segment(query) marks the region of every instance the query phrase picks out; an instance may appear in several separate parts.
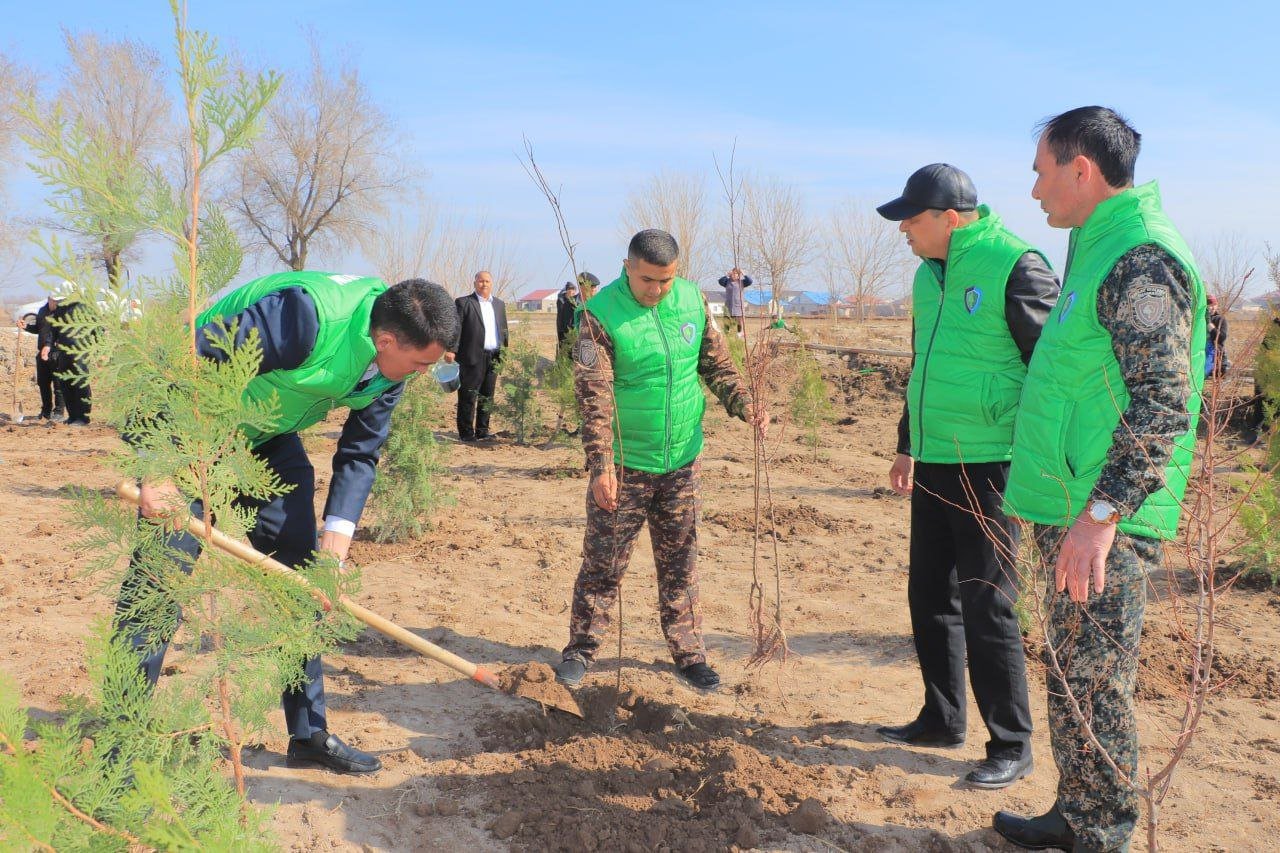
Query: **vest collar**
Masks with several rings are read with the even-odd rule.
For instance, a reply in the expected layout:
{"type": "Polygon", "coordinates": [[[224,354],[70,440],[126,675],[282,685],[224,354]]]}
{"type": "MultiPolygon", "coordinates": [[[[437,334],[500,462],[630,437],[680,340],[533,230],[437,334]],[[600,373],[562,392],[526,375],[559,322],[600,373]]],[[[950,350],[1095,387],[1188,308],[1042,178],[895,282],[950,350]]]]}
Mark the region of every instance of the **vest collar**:
{"type": "Polygon", "coordinates": [[[953,231],[949,245],[947,263],[949,265],[955,262],[972,247],[1002,225],[1000,217],[992,212],[988,205],[979,205],[977,209],[980,218],[953,231]]]}
{"type": "Polygon", "coordinates": [[[951,233],[946,259],[923,258],[923,262],[932,270],[939,282],[943,281],[947,270],[965,254],[972,247],[996,230],[1002,228],[1002,220],[986,205],[978,205],[977,210],[979,219],[958,228],[951,233]]]}
{"type": "Polygon", "coordinates": [[[1072,229],[1071,239],[1077,244],[1090,244],[1107,233],[1125,218],[1143,212],[1154,212],[1163,209],[1158,184],[1155,180],[1127,189],[1101,202],[1082,225],[1072,229]]]}

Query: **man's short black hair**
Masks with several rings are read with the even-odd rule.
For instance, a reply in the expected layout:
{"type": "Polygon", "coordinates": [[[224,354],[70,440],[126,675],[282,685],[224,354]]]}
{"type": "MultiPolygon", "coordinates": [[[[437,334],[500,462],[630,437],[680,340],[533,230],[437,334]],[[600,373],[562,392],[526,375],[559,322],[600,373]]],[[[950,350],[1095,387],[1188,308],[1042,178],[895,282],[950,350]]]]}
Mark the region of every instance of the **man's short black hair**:
{"type": "Polygon", "coordinates": [[[1058,165],[1064,165],[1081,154],[1096,163],[1108,185],[1113,188],[1124,188],[1133,185],[1136,160],[1140,151],[1141,136],[1123,117],[1111,109],[1099,106],[1087,106],[1074,109],[1044,120],[1037,127],[1058,165]]]}
{"type": "Polygon", "coordinates": [[[679,247],[674,237],[661,229],[646,229],[636,234],[631,240],[628,247],[628,257],[643,261],[656,266],[667,266],[676,262],[679,257],[679,247]]]}
{"type": "Polygon", "coordinates": [[[421,349],[437,343],[452,352],[458,343],[460,327],[453,298],[441,285],[421,279],[409,279],[393,285],[375,299],[371,312],[370,331],[387,331],[392,333],[400,344],[421,349]]]}

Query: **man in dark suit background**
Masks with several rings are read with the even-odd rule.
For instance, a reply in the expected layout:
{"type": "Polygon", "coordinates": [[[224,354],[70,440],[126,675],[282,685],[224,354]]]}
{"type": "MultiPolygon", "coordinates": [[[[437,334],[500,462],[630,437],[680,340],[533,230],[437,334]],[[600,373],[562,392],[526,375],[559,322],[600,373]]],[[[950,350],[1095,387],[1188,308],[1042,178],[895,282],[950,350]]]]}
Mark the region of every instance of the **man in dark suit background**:
{"type": "Polygon", "coordinates": [[[492,275],[487,271],[479,271],[474,278],[474,293],[455,299],[461,333],[456,353],[446,353],[446,361],[456,360],[460,368],[457,414],[457,427],[460,440],[469,442],[489,438],[489,408],[492,404],[496,380],[496,369],[502,350],[508,344],[508,329],[504,302],[492,295],[492,275]]]}

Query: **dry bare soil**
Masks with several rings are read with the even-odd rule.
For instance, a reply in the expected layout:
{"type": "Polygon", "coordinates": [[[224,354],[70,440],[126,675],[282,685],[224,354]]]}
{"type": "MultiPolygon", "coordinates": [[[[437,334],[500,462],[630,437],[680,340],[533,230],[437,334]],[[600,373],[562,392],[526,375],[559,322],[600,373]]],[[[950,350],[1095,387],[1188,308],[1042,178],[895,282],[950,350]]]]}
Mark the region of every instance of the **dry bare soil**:
{"type": "MultiPolygon", "coordinates": [[[[284,767],[284,727],[250,754],[252,798],[277,807],[273,827],[286,847],[296,850],[882,850],[981,851],[1011,849],[988,828],[995,809],[1038,812],[1052,801],[1056,777],[1046,731],[1043,677],[1033,672],[1034,776],[1000,793],[969,790],[957,781],[983,753],[984,729],[971,708],[968,744],[959,751],[901,748],[877,740],[876,725],[909,721],[922,698],[906,610],[907,502],[885,489],[901,399],[902,362],[848,362],[822,357],[840,422],[825,436],[817,461],[785,427],[771,465],[790,660],[751,670],[747,598],[751,577],[752,466],[749,431],[719,411],[709,411],[701,531],[702,614],[712,662],[724,675],[725,689],[708,697],[677,685],[657,623],[651,550],[642,537],[625,584],[622,661],[612,640],[580,695],[588,717],[582,721],[482,688],[369,632],[325,662],[332,731],[383,758],[385,770],[368,779],[284,767]]],[[[456,500],[421,541],[391,547],[358,540],[352,553],[364,571],[364,604],[463,656],[497,666],[556,659],[566,637],[571,588],[580,561],[586,481],[577,447],[518,447],[506,435],[492,447],[453,445],[449,461],[456,500]]],[[[118,439],[105,428],[5,424],[0,430],[0,529],[7,531],[0,569],[0,668],[17,680],[35,714],[55,712],[63,695],[87,690],[83,643],[93,621],[109,613],[113,591],[78,573],[72,553],[68,487],[107,488],[115,478],[104,462],[118,439]]],[[[1168,850],[1274,850],[1280,831],[1280,595],[1247,588],[1229,596],[1220,635],[1232,679],[1216,698],[1164,811],[1163,843],[1168,850]]],[[[1168,752],[1161,721],[1177,706],[1167,668],[1156,658],[1144,671],[1140,719],[1145,762],[1160,762],[1168,752]]],[[[819,330],[827,339],[900,350],[905,344],[905,322],[819,330]]],[[[1170,645],[1168,616],[1152,603],[1144,646],[1155,653],[1170,645]]],[[[549,317],[524,318],[550,354],[549,317]]],[[[18,387],[29,413],[37,403],[27,364],[18,387]]],[[[313,454],[324,494],[329,453],[313,454]]],[[[441,419],[441,439],[451,441],[450,414],[441,419]]]]}

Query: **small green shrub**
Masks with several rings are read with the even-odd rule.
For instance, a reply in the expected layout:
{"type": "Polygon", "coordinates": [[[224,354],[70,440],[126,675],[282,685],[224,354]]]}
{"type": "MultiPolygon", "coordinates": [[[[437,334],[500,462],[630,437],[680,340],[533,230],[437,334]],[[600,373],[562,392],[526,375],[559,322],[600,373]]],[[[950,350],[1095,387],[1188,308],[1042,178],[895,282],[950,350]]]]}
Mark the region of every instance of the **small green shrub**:
{"type": "Polygon", "coordinates": [[[541,409],[536,393],[540,357],[535,343],[523,334],[512,335],[509,346],[504,350],[497,369],[500,386],[490,410],[508,423],[514,432],[517,444],[526,444],[529,438],[542,431],[541,409]]]}
{"type": "Polygon", "coordinates": [[[570,424],[578,424],[581,420],[581,413],[575,389],[571,352],[578,339],[578,330],[571,330],[563,343],[558,347],[556,361],[543,375],[542,386],[556,413],[556,426],[553,432],[557,435],[571,432],[570,424]]]}
{"type": "Polygon", "coordinates": [[[794,422],[801,431],[805,444],[813,451],[814,459],[818,458],[818,450],[824,430],[834,421],[834,410],[829,398],[830,389],[823,377],[818,363],[811,351],[798,347],[791,357],[793,377],[790,394],[790,411],[794,422]]]}
{"type": "Polygon", "coordinates": [[[410,382],[392,415],[391,428],[384,450],[371,496],[374,522],[369,529],[376,542],[398,542],[419,537],[430,527],[432,515],[438,508],[451,502],[452,496],[444,479],[447,469],[448,446],[436,441],[434,430],[445,397],[435,380],[427,377],[410,382]]]}

